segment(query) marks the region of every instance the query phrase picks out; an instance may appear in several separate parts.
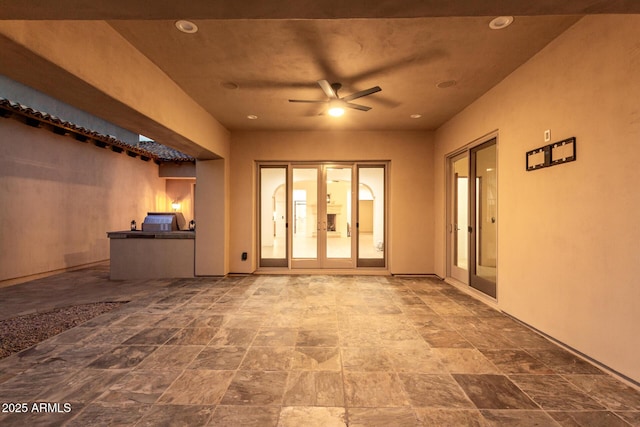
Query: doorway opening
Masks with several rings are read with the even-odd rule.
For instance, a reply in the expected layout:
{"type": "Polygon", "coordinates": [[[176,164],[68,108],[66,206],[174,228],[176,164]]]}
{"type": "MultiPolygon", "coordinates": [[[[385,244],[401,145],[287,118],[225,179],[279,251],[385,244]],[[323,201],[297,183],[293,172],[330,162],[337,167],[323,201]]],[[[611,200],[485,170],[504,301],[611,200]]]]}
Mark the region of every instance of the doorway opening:
{"type": "Polygon", "coordinates": [[[259,164],[259,237],[260,267],[286,267],[292,269],[348,269],[360,267],[386,267],[386,203],[386,164],[359,162],[341,163],[307,163],[259,164]]]}
{"type": "Polygon", "coordinates": [[[497,198],[498,194],[497,177],[497,137],[493,136],[455,153],[447,158],[447,208],[448,228],[447,251],[447,276],[472,287],[493,298],[497,296],[497,198]]]}

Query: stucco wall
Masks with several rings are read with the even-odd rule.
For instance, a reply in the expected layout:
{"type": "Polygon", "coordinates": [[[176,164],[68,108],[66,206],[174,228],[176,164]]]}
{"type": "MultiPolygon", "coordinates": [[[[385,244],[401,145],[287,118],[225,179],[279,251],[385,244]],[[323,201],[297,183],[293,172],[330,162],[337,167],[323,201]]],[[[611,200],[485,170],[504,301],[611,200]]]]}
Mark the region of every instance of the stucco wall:
{"type": "Polygon", "coordinates": [[[105,232],[127,229],[134,218],[140,226],[147,211],[165,209],[165,180],[158,177],[158,167],[152,162],[146,162],[77,141],[72,138],[57,135],[47,130],[32,128],[12,119],[0,119],[0,281],[67,268],[109,259],[109,243],[105,232]]]}
{"type": "Polygon", "coordinates": [[[498,163],[498,304],[503,310],[627,376],[640,382],[640,339],[636,327],[640,323],[638,274],[640,175],[637,160],[640,156],[640,125],[638,101],[640,97],[640,51],[636,42],[640,37],[640,16],[590,16],[581,20],[497,86],[438,130],[436,134],[436,272],[445,275],[445,155],[495,129],[499,130],[498,163]],[[525,152],[544,145],[544,129],[551,129],[552,142],[573,136],[577,137],[577,161],[532,172],[525,172],[525,152]]]}
{"type": "Polygon", "coordinates": [[[433,239],[433,172],[432,167],[433,153],[432,134],[428,132],[336,132],[232,132],[231,155],[231,211],[230,272],[254,272],[257,263],[256,196],[256,161],[322,161],[389,160],[388,226],[389,230],[388,260],[389,270],[395,274],[429,274],[434,272],[433,247],[430,243],[433,239]],[[242,261],[240,256],[242,252],[248,252],[248,261],[242,261]]]}
{"type": "Polygon", "coordinates": [[[167,204],[165,211],[169,212],[173,211],[172,202],[177,202],[180,206],[177,211],[183,214],[185,221],[185,227],[187,227],[190,221],[195,218],[194,193],[195,179],[166,179],[166,190],[167,204]]]}
{"type": "Polygon", "coordinates": [[[196,179],[198,183],[196,189],[195,219],[196,223],[195,274],[199,276],[221,276],[229,273],[229,225],[230,221],[229,214],[229,168],[227,159],[196,161],[196,179]]]}

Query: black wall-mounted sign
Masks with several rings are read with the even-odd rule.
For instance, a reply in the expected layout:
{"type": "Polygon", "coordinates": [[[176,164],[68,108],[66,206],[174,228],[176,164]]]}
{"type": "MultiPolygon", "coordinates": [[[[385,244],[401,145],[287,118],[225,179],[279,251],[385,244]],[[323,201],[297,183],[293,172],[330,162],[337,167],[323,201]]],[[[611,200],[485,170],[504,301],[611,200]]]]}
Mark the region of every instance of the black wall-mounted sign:
{"type": "Polygon", "coordinates": [[[527,152],[526,155],[526,170],[530,171],[552,166],[563,163],[571,162],[576,160],[576,137],[572,137],[567,139],[550,144],[527,152]]]}

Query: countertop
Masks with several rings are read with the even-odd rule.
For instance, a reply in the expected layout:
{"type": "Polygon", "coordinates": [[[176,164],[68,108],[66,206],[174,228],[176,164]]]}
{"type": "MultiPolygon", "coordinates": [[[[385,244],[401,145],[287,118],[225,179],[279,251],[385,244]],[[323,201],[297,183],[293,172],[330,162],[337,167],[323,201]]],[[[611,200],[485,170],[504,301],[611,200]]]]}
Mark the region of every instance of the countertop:
{"type": "Polygon", "coordinates": [[[124,231],[115,231],[107,232],[107,237],[113,239],[139,238],[156,239],[195,239],[195,231],[166,231],[162,232],[158,231],[130,231],[126,230],[124,231]]]}

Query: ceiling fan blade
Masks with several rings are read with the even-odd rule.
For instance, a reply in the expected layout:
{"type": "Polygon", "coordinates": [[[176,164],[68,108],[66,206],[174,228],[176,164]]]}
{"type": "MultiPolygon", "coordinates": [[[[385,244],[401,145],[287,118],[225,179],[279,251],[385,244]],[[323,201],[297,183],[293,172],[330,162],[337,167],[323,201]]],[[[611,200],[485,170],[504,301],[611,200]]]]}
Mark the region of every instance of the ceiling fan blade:
{"type": "Polygon", "coordinates": [[[376,86],[371,88],[351,94],[342,98],[341,99],[348,102],[349,101],[366,96],[370,95],[377,92],[381,91],[381,88],[378,86],[376,86]]]}
{"type": "Polygon", "coordinates": [[[298,103],[325,103],[328,101],[324,100],[305,100],[289,99],[289,102],[298,103]]]}
{"type": "Polygon", "coordinates": [[[345,106],[350,108],[355,109],[362,111],[368,111],[372,108],[370,107],[358,104],[349,103],[345,103],[345,106]]]}
{"type": "Polygon", "coordinates": [[[327,96],[331,99],[338,99],[337,95],[335,91],[331,85],[327,80],[320,80],[316,83],[318,83],[327,96]]]}

